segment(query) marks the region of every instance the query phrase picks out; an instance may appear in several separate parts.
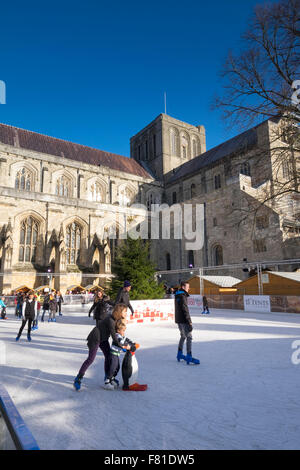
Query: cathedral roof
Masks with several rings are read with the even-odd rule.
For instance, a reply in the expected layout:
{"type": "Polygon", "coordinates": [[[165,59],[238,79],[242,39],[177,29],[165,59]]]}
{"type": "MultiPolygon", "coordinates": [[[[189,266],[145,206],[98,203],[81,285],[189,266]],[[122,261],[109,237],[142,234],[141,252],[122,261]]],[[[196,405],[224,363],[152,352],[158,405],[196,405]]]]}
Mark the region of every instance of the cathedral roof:
{"type": "Polygon", "coordinates": [[[199,171],[203,168],[213,164],[225,157],[251,149],[257,144],[257,136],[256,127],[254,127],[209,150],[187,162],[174,170],[174,174],[168,179],[168,184],[174,183],[199,171]]]}
{"type": "Polygon", "coordinates": [[[67,158],[76,161],[98,166],[104,166],[118,171],[127,173],[146,178],[151,178],[151,175],[134,159],[82,145],[41,134],[0,123],[0,143],[13,146],[19,148],[39,152],[50,155],[67,158]]]}

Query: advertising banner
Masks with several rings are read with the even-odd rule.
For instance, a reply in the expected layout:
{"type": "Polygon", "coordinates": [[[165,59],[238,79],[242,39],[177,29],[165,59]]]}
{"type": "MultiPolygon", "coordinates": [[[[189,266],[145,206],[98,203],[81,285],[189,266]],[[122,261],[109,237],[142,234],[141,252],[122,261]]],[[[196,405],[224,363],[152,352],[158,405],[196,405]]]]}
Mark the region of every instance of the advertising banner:
{"type": "Polygon", "coordinates": [[[254,295],[244,295],[244,310],[248,312],[269,313],[271,312],[270,297],[271,296],[266,296],[260,295],[262,296],[254,295]]]}
{"type": "Polygon", "coordinates": [[[203,296],[201,295],[191,295],[188,297],[188,301],[189,311],[191,315],[200,314],[203,310],[203,296]]]}

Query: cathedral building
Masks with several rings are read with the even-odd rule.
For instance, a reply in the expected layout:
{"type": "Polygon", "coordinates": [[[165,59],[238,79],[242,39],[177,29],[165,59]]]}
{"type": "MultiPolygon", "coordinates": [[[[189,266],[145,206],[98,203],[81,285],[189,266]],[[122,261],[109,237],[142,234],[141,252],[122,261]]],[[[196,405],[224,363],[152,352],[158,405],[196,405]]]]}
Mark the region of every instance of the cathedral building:
{"type": "Polygon", "coordinates": [[[249,261],[292,259],[299,256],[300,203],[289,195],[279,202],[262,198],[274,180],[274,173],[284,180],[295,167],[289,157],[279,168],[272,151],[272,134],[281,123],[267,121],[207,151],[204,125],[194,126],[161,113],[156,119],[130,139],[131,158],[122,156],[3,124],[0,124],[0,291],[7,294],[24,284],[31,288],[49,284],[64,293],[71,285],[103,285],[111,278],[111,264],[119,240],[125,237],[129,227],[138,226],[149,219],[149,211],[153,204],[170,206],[188,204],[204,206],[204,243],[200,250],[186,250],[186,239],[157,239],[151,241],[151,255],[158,270],[182,269],[190,266],[218,266],[249,261]]]}

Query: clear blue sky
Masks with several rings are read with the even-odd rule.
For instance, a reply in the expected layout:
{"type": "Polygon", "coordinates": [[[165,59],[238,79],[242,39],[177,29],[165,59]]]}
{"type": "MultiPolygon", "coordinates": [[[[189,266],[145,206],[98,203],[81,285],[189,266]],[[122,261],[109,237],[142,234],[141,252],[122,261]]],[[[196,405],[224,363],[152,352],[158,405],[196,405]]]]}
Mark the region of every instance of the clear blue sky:
{"type": "Polygon", "coordinates": [[[206,128],[208,149],[237,134],[237,130],[227,130],[218,113],[209,109],[215,92],[222,88],[218,74],[229,49],[238,49],[240,37],[255,6],[260,0],[171,1],[167,0],[139,1],[62,1],[40,2],[18,0],[14,2],[2,2],[0,12],[0,79],[5,81],[7,89],[7,104],[0,106],[0,122],[12,125],[124,155],[130,156],[129,138],[164,111],[164,92],[167,92],[167,114],[195,125],[203,124],[206,128]]]}

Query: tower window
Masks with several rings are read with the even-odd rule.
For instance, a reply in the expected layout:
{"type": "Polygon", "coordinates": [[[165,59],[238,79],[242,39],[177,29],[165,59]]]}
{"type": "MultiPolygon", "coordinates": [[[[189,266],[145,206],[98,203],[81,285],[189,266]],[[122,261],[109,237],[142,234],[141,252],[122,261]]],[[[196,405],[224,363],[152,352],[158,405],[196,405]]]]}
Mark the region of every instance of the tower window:
{"type": "Polygon", "coordinates": [[[215,185],[215,189],[220,189],[221,187],[221,175],[219,174],[217,175],[215,175],[214,179],[215,185]]]}

